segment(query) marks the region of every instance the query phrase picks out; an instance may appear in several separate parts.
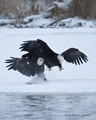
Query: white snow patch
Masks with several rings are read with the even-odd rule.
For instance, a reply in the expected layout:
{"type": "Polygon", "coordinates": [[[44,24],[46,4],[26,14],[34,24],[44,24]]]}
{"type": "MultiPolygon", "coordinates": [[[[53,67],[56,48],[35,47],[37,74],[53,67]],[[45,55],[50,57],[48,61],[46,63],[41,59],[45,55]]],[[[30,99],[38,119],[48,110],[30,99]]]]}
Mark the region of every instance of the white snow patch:
{"type": "Polygon", "coordinates": [[[66,28],[66,27],[70,28],[79,27],[88,27],[86,28],[90,27],[88,28],[92,27],[96,27],[96,21],[89,20],[85,20],[78,17],[73,17],[75,18],[68,18],[60,21],[53,25],[57,28],[61,28],[60,27],[66,28]]]}

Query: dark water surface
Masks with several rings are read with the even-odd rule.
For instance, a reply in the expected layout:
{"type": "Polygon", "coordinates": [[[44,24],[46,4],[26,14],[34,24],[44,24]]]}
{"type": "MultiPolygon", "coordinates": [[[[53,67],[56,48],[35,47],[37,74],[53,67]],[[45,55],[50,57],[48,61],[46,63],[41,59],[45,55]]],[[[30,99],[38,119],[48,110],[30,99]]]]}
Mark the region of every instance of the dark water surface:
{"type": "Polygon", "coordinates": [[[58,94],[54,93],[50,94],[40,94],[22,93],[0,93],[0,120],[95,120],[96,118],[96,93],[66,93],[58,94]]]}

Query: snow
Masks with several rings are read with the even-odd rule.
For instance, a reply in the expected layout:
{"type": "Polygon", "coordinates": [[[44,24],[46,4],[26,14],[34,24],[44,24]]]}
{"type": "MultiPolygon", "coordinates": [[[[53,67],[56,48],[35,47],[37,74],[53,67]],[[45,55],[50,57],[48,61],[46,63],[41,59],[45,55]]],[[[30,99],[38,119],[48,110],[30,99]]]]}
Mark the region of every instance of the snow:
{"type": "Polygon", "coordinates": [[[3,28],[80,28],[78,27],[90,28],[88,27],[92,28],[96,27],[96,20],[86,20],[82,19],[79,17],[69,18],[65,19],[61,20],[63,19],[60,20],[60,18],[56,19],[57,18],[48,18],[46,17],[50,16],[50,12],[47,11],[38,15],[33,15],[26,17],[20,21],[21,20],[16,21],[15,19],[1,19],[0,22],[0,26],[1,30],[3,26],[3,28]],[[56,22],[57,21],[59,22],[56,22]],[[52,24],[53,23],[55,24],[52,24]]]}
{"type": "Polygon", "coordinates": [[[59,9],[67,11],[70,3],[72,2],[72,0],[68,0],[70,1],[66,0],[62,2],[56,2],[58,1],[53,2],[53,5],[57,6],[59,9]]]}
{"type": "Polygon", "coordinates": [[[54,26],[57,28],[62,28],[60,27],[64,28],[68,27],[69,28],[82,27],[88,27],[86,28],[92,27],[96,27],[96,22],[91,20],[85,20],[78,17],[73,17],[75,18],[68,18],[60,21],[53,25],[54,26]]]}
{"type": "Polygon", "coordinates": [[[67,28],[53,29],[47,28],[39,29],[41,28],[29,29],[12,29],[2,28],[4,29],[0,29],[0,56],[1,54],[0,61],[0,69],[1,67],[0,74],[0,92],[15,92],[13,93],[19,92],[24,93],[22,92],[39,93],[56,93],[75,92],[96,92],[96,72],[95,74],[96,68],[96,28],[76,28],[72,29],[67,28]],[[21,74],[17,71],[10,70],[9,72],[6,68],[6,66],[5,59],[9,59],[9,57],[22,57],[20,56],[26,52],[20,52],[19,48],[23,41],[28,40],[34,40],[38,39],[38,38],[43,40],[56,52],[61,53],[71,47],[77,48],[81,51],[85,53],[88,57],[89,60],[88,63],[84,63],[83,65],[78,66],[68,63],[64,61],[63,66],[64,70],[60,72],[58,68],[59,67],[54,67],[51,72],[48,71],[46,67],[45,68],[45,73],[47,80],[46,82],[43,81],[39,79],[34,79],[29,77],[27,77],[21,74]],[[25,84],[31,81],[31,78],[34,83],[31,85],[25,84]]]}
{"type": "Polygon", "coordinates": [[[4,24],[9,24],[13,22],[15,22],[13,18],[13,20],[11,19],[0,19],[0,24],[6,23],[4,24]]]}

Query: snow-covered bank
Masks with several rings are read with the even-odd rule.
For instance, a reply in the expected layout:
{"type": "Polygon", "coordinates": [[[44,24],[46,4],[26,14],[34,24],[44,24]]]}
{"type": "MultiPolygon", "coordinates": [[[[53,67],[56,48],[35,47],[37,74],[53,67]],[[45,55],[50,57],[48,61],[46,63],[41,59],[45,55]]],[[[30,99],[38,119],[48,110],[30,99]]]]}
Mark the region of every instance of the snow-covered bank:
{"type": "Polygon", "coordinates": [[[96,67],[95,61],[96,63],[96,28],[85,28],[65,29],[41,29],[37,28],[39,29],[0,29],[0,42],[1,40],[0,48],[0,52],[1,56],[0,61],[1,65],[0,76],[0,92],[27,92],[40,93],[40,92],[44,93],[48,93],[57,92],[55,93],[62,92],[96,92],[96,75],[95,71],[96,67]],[[30,85],[26,85],[26,83],[30,81],[31,78],[24,76],[18,72],[12,71],[7,71],[5,61],[6,58],[7,60],[10,56],[17,57],[22,57],[20,56],[24,53],[20,52],[19,48],[21,43],[26,40],[33,40],[38,39],[38,38],[43,40],[56,52],[61,53],[71,47],[74,47],[79,49],[83,52],[88,56],[89,62],[79,66],[76,66],[72,64],[66,63],[64,60],[63,65],[64,70],[60,72],[59,71],[57,67],[53,67],[52,72],[45,70],[45,73],[47,80],[48,78],[47,82],[37,82],[34,84],[30,85]]]}

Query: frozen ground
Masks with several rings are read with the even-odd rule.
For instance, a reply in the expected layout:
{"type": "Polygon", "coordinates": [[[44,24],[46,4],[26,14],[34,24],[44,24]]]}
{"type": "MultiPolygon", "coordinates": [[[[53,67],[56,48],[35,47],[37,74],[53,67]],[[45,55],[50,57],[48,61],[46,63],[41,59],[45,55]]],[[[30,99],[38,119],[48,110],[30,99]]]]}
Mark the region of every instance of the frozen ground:
{"type": "Polygon", "coordinates": [[[23,92],[42,93],[50,93],[54,92],[58,93],[69,92],[96,92],[96,42],[96,28],[86,28],[62,29],[43,29],[38,28],[34,29],[0,29],[0,79],[0,92],[23,92]],[[88,56],[89,62],[79,66],[80,65],[76,66],[72,64],[68,63],[64,61],[63,66],[64,70],[60,72],[59,71],[57,67],[53,68],[51,73],[45,68],[45,73],[47,80],[48,78],[47,82],[42,82],[44,81],[38,80],[34,81],[34,84],[30,85],[25,84],[30,81],[32,78],[27,77],[23,75],[18,72],[12,71],[13,70],[9,71],[6,69],[5,59],[7,59],[11,56],[16,57],[22,57],[20,56],[24,53],[20,52],[19,48],[21,43],[26,40],[33,40],[38,39],[38,38],[43,40],[55,51],[59,53],[60,53],[66,50],[71,47],[74,47],[79,49],[83,52],[88,56]]]}

